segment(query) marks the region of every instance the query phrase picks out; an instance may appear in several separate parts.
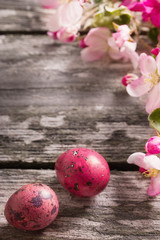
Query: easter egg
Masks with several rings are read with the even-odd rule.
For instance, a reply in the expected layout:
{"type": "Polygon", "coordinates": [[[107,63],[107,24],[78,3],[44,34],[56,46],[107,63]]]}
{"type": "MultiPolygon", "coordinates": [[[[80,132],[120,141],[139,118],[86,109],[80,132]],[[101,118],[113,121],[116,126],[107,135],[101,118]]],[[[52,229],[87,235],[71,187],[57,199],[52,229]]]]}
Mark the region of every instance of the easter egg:
{"type": "Polygon", "coordinates": [[[45,228],[47,226],[55,219],[57,215],[59,210],[59,206],[58,199],[55,193],[51,188],[44,184],[38,183],[33,183],[35,184],[30,184],[23,186],[18,190],[14,193],[12,195],[7,202],[5,208],[5,216],[8,222],[15,227],[19,229],[27,230],[31,230],[31,231],[45,228]]]}
{"type": "Polygon", "coordinates": [[[100,154],[93,150],[85,148],[76,148],[68,150],[61,155],[57,160],[55,166],[57,177],[62,186],[72,194],[82,197],[91,197],[99,193],[107,186],[110,176],[110,170],[108,165],[106,161],[100,154]]]}

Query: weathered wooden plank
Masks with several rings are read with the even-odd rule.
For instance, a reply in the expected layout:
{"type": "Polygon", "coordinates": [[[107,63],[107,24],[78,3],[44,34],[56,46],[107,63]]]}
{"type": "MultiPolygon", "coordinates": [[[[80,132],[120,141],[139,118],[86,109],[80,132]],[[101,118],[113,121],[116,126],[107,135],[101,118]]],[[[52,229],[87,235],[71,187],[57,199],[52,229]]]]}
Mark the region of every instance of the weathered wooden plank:
{"type": "Polygon", "coordinates": [[[0,9],[11,9],[22,10],[35,9],[36,6],[37,8],[38,3],[37,5],[38,1],[36,0],[23,0],[25,1],[19,0],[13,0],[15,1],[9,0],[0,0],[0,9]]]}
{"type": "Polygon", "coordinates": [[[16,116],[13,108],[9,115],[4,115],[0,117],[1,128],[0,126],[1,137],[0,158],[1,162],[19,162],[19,161],[31,163],[35,163],[46,162],[50,163],[55,162],[59,155],[68,149],[76,147],[86,147],[94,149],[100,153],[110,162],[125,162],[128,156],[135,151],[143,151],[144,144],[152,130],[145,126],[139,125],[138,122],[135,126],[133,118],[137,121],[133,107],[130,110],[129,108],[124,110],[132,111],[130,117],[126,122],[126,115],[122,114],[117,108],[117,116],[120,115],[116,120],[115,109],[102,107],[102,111],[97,110],[96,107],[88,107],[75,109],[71,107],[66,110],[62,107],[60,111],[56,108],[47,108],[47,114],[43,109],[34,107],[31,111],[27,108],[19,109],[17,116],[16,116]]]}
{"type": "Polygon", "coordinates": [[[44,17],[47,13],[40,7],[36,0],[30,1],[32,0],[20,1],[22,0],[17,0],[13,1],[9,0],[5,1],[6,0],[0,0],[0,32],[9,32],[7,31],[16,32],[29,32],[44,31],[46,30],[44,21],[44,17]]]}
{"type": "Polygon", "coordinates": [[[13,170],[0,170],[0,239],[3,240],[13,239],[11,240],[30,239],[51,240],[64,239],[99,240],[104,239],[115,240],[119,239],[128,240],[141,240],[139,239],[154,240],[159,239],[160,231],[159,227],[160,223],[160,207],[159,203],[160,197],[152,198],[147,197],[146,190],[149,183],[148,179],[143,179],[139,172],[111,172],[111,178],[107,188],[100,194],[93,198],[79,198],[71,196],[61,187],[56,178],[55,172],[51,170],[13,170]],[[48,227],[42,231],[32,232],[26,232],[20,231],[8,225],[3,214],[5,203],[11,194],[23,185],[34,182],[38,182],[46,184],[53,188],[59,198],[60,210],[57,219],[48,227]]]}
{"type": "Polygon", "coordinates": [[[53,44],[51,40],[46,36],[24,36],[2,35],[1,39],[0,49],[1,53],[0,60],[1,81],[0,88],[0,160],[1,164],[6,162],[49,163],[54,162],[61,153],[70,148],[77,147],[86,147],[94,149],[99,152],[110,162],[125,162],[130,153],[137,151],[143,151],[145,142],[154,132],[148,125],[147,116],[144,109],[144,104],[137,99],[129,97],[121,83],[121,77],[131,69],[131,65],[112,62],[108,60],[87,64],[82,62],[80,56],[80,52],[76,44],[65,45],[57,43],[53,44]]]}

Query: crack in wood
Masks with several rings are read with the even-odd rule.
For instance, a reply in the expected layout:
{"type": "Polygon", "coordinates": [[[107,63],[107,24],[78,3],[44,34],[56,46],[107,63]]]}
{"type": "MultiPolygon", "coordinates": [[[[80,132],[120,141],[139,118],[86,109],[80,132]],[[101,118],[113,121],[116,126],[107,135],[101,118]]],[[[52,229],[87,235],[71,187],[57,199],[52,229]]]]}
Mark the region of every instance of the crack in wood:
{"type": "MultiPolygon", "coordinates": [[[[12,168],[13,169],[55,169],[55,164],[53,161],[52,163],[48,162],[30,162],[32,163],[26,162],[19,162],[15,161],[7,162],[0,161],[0,169],[8,169],[12,168]]],[[[110,170],[125,171],[138,171],[138,167],[134,165],[129,164],[124,162],[108,162],[110,170]]]]}

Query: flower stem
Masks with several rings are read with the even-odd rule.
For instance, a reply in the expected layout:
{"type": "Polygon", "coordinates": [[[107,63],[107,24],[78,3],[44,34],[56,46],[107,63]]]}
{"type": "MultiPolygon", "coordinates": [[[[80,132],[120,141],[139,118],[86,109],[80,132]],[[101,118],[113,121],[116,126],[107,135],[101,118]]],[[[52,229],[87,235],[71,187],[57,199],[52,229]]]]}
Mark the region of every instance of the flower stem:
{"type": "Polygon", "coordinates": [[[156,130],[155,130],[158,137],[160,137],[160,135],[158,131],[156,130]]]}

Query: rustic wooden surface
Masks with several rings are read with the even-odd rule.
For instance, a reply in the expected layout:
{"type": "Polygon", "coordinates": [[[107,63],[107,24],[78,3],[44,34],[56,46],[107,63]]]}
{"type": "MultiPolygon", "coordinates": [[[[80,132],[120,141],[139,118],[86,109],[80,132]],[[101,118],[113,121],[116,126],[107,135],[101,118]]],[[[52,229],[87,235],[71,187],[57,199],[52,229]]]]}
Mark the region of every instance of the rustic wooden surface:
{"type": "Polygon", "coordinates": [[[13,0],[15,1],[9,0],[1,0],[0,3],[0,32],[6,32],[4,33],[13,32],[26,32],[28,33],[33,32],[31,33],[40,32],[44,32],[46,29],[44,24],[44,16],[46,15],[46,11],[45,11],[38,5],[36,0],[13,0]]]}
{"type": "Polygon", "coordinates": [[[76,44],[67,45],[58,43],[53,44],[52,40],[46,36],[36,35],[0,35],[1,42],[0,47],[1,54],[0,59],[1,78],[0,93],[0,135],[1,133],[0,159],[0,163],[13,162],[17,164],[21,164],[21,162],[38,164],[55,162],[58,156],[66,149],[78,146],[92,148],[99,152],[110,162],[126,162],[127,157],[136,150],[143,151],[145,141],[151,136],[153,131],[148,124],[147,115],[144,110],[144,104],[139,104],[139,100],[128,96],[124,88],[121,83],[121,77],[131,69],[131,65],[107,61],[88,64],[82,62],[80,56],[80,52],[76,44]]]}
{"type": "Polygon", "coordinates": [[[94,240],[99,240],[103,239],[112,240],[160,240],[159,224],[160,212],[159,206],[160,197],[148,198],[146,192],[149,180],[145,179],[137,172],[131,170],[138,169],[126,163],[127,156],[136,151],[144,151],[144,145],[147,139],[155,133],[149,126],[144,108],[143,99],[141,100],[129,97],[121,83],[122,76],[133,69],[130,64],[113,62],[108,59],[94,63],[82,63],[80,56],[80,51],[75,43],[67,45],[53,41],[44,34],[46,29],[42,23],[46,12],[37,5],[35,0],[0,0],[0,169],[0,240],[65,240],[69,239],[94,240]],[[54,164],[58,156],[66,150],[74,147],[86,147],[94,149],[104,156],[109,163],[111,169],[117,169],[111,172],[111,177],[108,187],[99,195],[91,199],[82,199],[71,196],[60,185],[57,181],[54,170],[54,164]],[[55,222],[42,231],[30,232],[19,231],[8,225],[3,214],[5,204],[11,194],[23,185],[32,182],[42,182],[53,188],[57,193],[60,203],[60,209],[59,214],[55,222]]]}
{"type": "Polygon", "coordinates": [[[149,181],[142,179],[141,173],[131,172],[119,172],[115,171],[111,172],[111,178],[107,188],[101,193],[92,199],[72,197],[69,193],[65,191],[57,181],[54,170],[0,170],[0,204],[0,223],[1,227],[0,232],[0,240],[6,240],[10,239],[15,240],[26,240],[30,239],[35,240],[58,240],[76,239],[87,240],[101,240],[105,239],[110,240],[117,240],[121,239],[128,240],[140,240],[144,239],[149,240],[158,240],[160,220],[160,196],[155,199],[147,197],[146,191],[149,181]],[[42,231],[30,232],[22,232],[8,225],[3,215],[4,206],[9,196],[21,186],[32,182],[45,183],[54,189],[59,199],[60,207],[59,213],[55,221],[48,227],[42,231]]]}

